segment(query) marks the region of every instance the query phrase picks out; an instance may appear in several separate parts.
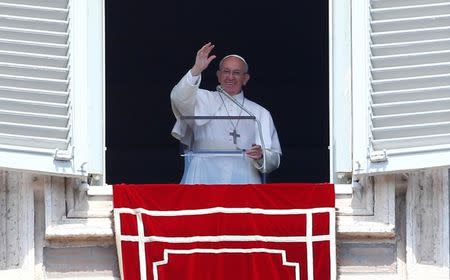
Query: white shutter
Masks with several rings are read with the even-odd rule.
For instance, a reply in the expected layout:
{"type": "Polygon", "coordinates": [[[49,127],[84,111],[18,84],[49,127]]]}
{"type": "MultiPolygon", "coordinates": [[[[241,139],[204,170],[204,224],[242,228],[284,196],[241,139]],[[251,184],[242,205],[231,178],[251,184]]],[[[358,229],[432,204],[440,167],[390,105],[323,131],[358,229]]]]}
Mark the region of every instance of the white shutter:
{"type": "Polygon", "coordinates": [[[450,1],[436,0],[365,0],[353,2],[353,20],[353,83],[355,135],[355,161],[354,170],[358,173],[387,172],[450,165],[450,1]]]}
{"type": "Polygon", "coordinates": [[[351,180],[352,168],[352,113],[351,106],[352,102],[351,89],[351,35],[351,0],[329,0],[329,71],[330,113],[330,181],[336,184],[347,183],[351,180]]]}
{"type": "MultiPolygon", "coordinates": [[[[87,35],[77,36],[69,33],[73,30],[83,34],[88,32],[73,25],[79,22],[73,19],[70,0],[0,0],[0,168],[7,168],[36,171],[55,174],[86,175],[86,171],[81,164],[87,165],[87,160],[79,158],[74,160],[79,150],[83,150],[83,155],[87,154],[86,147],[77,147],[74,137],[80,139],[90,137],[102,140],[101,130],[98,135],[88,135],[84,123],[80,123],[77,119],[86,120],[87,116],[79,117],[87,112],[81,112],[74,104],[76,100],[86,102],[90,101],[81,96],[88,91],[80,87],[77,93],[73,83],[87,83],[85,77],[74,77],[74,65],[82,65],[84,69],[76,71],[87,73],[88,64],[77,60],[87,60],[88,54],[74,57],[74,45],[87,45],[86,40],[87,35]],[[73,38],[84,40],[83,42],[72,42],[73,38]],[[78,136],[74,135],[74,125],[77,126],[76,132],[78,136]]],[[[87,141],[77,141],[87,145],[87,141]]],[[[80,109],[88,104],[79,105],[80,109]]],[[[84,50],[76,53],[88,53],[84,50]]],[[[81,17],[86,22],[87,17],[81,17]]]]}

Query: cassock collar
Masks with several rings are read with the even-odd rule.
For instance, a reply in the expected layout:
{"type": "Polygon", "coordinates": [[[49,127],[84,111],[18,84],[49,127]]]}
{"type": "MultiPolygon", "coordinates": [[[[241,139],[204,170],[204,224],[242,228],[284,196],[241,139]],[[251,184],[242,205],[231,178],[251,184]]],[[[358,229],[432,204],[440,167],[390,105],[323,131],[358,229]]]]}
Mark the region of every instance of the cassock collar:
{"type": "Polygon", "coordinates": [[[240,102],[243,102],[241,101],[245,98],[244,93],[242,90],[237,94],[232,96],[230,95],[232,97],[236,100],[240,102]]]}
{"type": "Polygon", "coordinates": [[[240,101],[241,100],[244,98],[244,92],[241,90],[239,93],[233,96],[235,99],[240,101]]]}

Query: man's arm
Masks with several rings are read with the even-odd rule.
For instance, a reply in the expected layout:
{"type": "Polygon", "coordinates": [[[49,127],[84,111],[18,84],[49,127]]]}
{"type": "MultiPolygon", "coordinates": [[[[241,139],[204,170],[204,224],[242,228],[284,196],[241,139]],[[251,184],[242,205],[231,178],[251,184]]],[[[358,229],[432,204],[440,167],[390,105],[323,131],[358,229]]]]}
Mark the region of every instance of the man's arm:
{"type": "Polygon", "coordinates": [[[171,93],[171,99],[173,106],[177,110],[174,110],[175,115],[194,115],[195,100],[196,94],[201,78],[201,74],[216,57],[215,55],[210,55],[210,53],[214,47],[211,43],[207,43],[201,48],[197,52],[194,66],[190,70],[173,89],[171,93]]]}
{"type": "Polygon", "coordinates": [[[253,144],[251,148],[246,151],[247,156],[253,159],[253,166],[257,169],[262,173],[269,173],[273,171],[279,167],[281,158],[281,147],[279,141],[277,132],[272,118],[269,112],[263,108],[262,112],[260,116],[260,120],[263,130],[263,135],[264,141],[266,146],[264,152],[260,145],[253,144]],[[265,169],[264,166],[264,160],[265,162],[265,169]]]}
{"type": "Polygon", "coordinates": [[[251,148],[246,151],[247,156],[253,159],[253,165],[254,165],[256,169],[263,173],[269,173],[278,168],[280,163],[280,154],[277,152],[267,149],[265,150],[264,155],[262,149],[260,145],[253,145],[251,148]],[[264,167],[264,158],[262,157],[265,157],[265,170],[264,167]]]}

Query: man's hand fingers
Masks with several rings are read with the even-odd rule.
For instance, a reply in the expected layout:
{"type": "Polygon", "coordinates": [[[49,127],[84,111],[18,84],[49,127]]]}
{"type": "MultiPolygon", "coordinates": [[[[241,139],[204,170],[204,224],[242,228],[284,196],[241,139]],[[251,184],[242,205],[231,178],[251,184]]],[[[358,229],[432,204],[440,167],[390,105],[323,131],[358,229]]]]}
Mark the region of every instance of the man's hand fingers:
{"type": "Polygon", "coordinates": [[[197,56],[204,57],[206,57],[207,58],[210,53],[215,46],[210,43],[212,42],[210,42],[206,44],[197,52],[197,56]]]}
{"type": "Polygon", "coordinates": [[[251,148],[246,151],[247,156],[248,156],[253,159],[260,159],[262,156],[262,149],[260,145],[253,144],[251,148]]]}
{"type": "Polygon", "coordinates": [[[211,55],[208,59],[208,64],[217,57],[215,55],[211,55]]]}
{"type": "Polygon", "coordinates": [[[209,66],[210,62],[216,58],[216,56],[214,55],[209,56],[212,50],[215,46],[210,42],[208,42],[208,43],[202,46],[197,52],[195,60],[195,63],[191,70],[192,70],[192,75],[196,76],[198,75],[209,66]]]}

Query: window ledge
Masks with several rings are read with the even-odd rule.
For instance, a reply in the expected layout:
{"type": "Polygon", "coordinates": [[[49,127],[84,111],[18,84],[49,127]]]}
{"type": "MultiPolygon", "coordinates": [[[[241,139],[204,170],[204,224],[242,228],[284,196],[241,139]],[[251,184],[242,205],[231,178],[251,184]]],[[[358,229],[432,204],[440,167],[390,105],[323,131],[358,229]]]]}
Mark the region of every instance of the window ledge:
{"type": "Polygon", "coordinates": [[[353,188],[352,184],[335,184],[335,194],[338,195],[352,195],[353,193],[353,188]]]}
{"type": "Polygon", "coordinates": [[[88,191],[87,189],[87,194],[93,196],[95,195],[100,196],[112,196],[113,194],[112,185],[105,185],[103,186],[89,186],[88,191]]]}
{"type": "Polygon", "coordinates": [[[350,223],[338,219],[337,228],[337,234],[338,238],[386,238],[391,239],[395,237],[395,226],[391,224],[381,223],[383,222],[358,221],[354,221],[350,223]]]}
{"type": "Polygon", "coordinates": [[[63,219],[61,223],[57,224],[50,225],[46,230],[45,235],[46,240],[51,241],[102,241],[113,242],[114,233],[111,219],[107,218],[92,218],[88,219],[63,219]]]}

